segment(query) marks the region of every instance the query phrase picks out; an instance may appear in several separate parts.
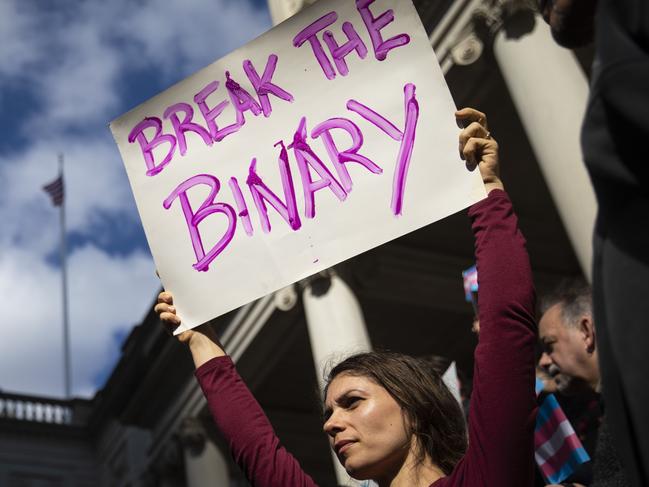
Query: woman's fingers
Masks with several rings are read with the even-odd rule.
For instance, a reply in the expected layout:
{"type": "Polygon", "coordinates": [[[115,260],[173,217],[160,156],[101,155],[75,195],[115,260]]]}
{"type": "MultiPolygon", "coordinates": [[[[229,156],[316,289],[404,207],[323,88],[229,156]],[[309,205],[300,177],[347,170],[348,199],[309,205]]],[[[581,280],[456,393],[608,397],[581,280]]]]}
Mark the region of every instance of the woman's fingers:
{"type": "Polygon", "coordinates": [[[463,129],[459,136],[459,149],[461,158],[465,160],[467,169],[473,171],[478,167],[487,193],[494,189],[504,189],[499,176],[498,144],[490,135],[485,114],[472,108],[463,108],[455,113],[458,124],[463,129]]]}
{"type": "MultiPolygon", "coordinates": [[[[157,303],[154,307],[154,311],[158,314],[161,322],[169,333],[172,334],[178,327],[181,323],[181,319],[176,313],[176,309],[173,305],[173,295],[163,290],[158,296],[157,303]]],[[[182,333],[177,337],[180,342],[188,342],[194,331],[188,330],[182,333]]]]}
{"type": "Polygon", "coordinates": [[[477,138],[486,139],[490,138],[490,134],[484,126],[477,122],[471,122],[468,126],[461,131],[459,137],[459,145],[460,157],[465,160],[464,149],[467,142],[472,138],[477,138]]]}
{"type": "Polygon", "coordinates": [[[478,166],[485,187],[488,193],[493,189],[504,189],[499,174],[498,151],[498,144],[494,139],[476,138],[470,138],[465,145],[463,152],[466,162],[467,168],[472,171],[478,166]]]}
{"type": "Polygon", "coordinates": [[[476,137],[472,137],[467,140],[462,149],[462,154],[463,158],[472,169],[482,161],[484,150],[491,144],[496,144],[492,139],[480,138],[476,137]]]}
{"type": "Polygon", "coordinates": [[[175,327],[181,324],[181,320],[180,319],[175,313],[167,312],[163,312],[159,314],[161,321],[163,321],[166,325],[175,327]]]}
{"type": "Polygon", "coordinates": [[[471,123],[476,122],[480,125],[484,127],[485,130],[488,130],[487,118],[485,114],[473,108],[467,108],[463,108],[455,112],[455,116],[459,127],[462,128],[468,127],[471,123]]]}
{"type": "Polygon", "coordinates": [[[173,305],[173,297],[171,293],[164,291],[158,295],[157,303],[154,307],[154,311],[158,314],[160,319],[166,326],[174,328],[181,324],[180,318],[176,314],[176,309],[173,305]]]}
{"type": "Polygon", "coordinates": [[[482,125],[477,122],[473,122],[470,124],[460,132],[460,141],[466,143],[471,137],[482,138],[486,138],[490,135],[487,129],[482,125]]]}
{"type": "MultiPolygon", "coordinates": [[[[488,128],[486,115],[482,112],[473,108],[467,107],[456,111],[455,116],[459,127],[463,129],[460,133],[459,138],[459,148],[460,156],[463,160],[467,160],[465,148],[468,141],[472,138],[479,138],[488,139],[490,135],[488,128]]],[[[477,163],[474,161],[469,161],[473,166],[477,163]]]]}
{"type": "Polygon", "coordinates": [[[173,295],[167,291],[163,291],[159,293],[157,301],[159,303],[173,304],[173,295]]]}
{"type": "Polygon", "coordinates": [[[159,303],[154,306],[154,311],[158,314],[160,319],[166,326],[170,326],[174,327],[178,326],[181,322],[180,318],[176,314],[176,310],[174,306],[169,305],[166,303],[159,303]]]}
{"type": "Polygon", "coordinates": [[[154,310],[157,314],[162,315],[160,314],[165,313],[176,314],[176,310],[174,306],[166,303],[159,303],[154,306],[154,310]]]}

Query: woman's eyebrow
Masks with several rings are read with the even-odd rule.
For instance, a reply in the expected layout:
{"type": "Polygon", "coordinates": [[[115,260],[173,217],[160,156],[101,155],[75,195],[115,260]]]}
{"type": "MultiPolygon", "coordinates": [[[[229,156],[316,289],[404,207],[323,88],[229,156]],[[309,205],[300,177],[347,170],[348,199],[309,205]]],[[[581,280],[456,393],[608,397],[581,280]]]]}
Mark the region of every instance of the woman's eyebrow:
{"type": "Polygon", "coordinates": [[[352,388],[347,390],[344,392],[339,396],[338,395],[338,400],[343,399],[355,392],[360,392],[361,394],[365,394],[365,391],[362,389],[357,389],[356,387],[352,387],[352,388]]]}
{"type": "Polygon", "coordinates": [[[338,396],[335,400],[335,402],[339,404],[340,402],[344,400],[354,392],[364,394],[366,393],[362,389],[352,388],[345,391],[338,396]]]}
{"type": "MultiPolygon", "coordinates": [[[[334,400],[334,404],[339,404],[347,399],[354,392],[362,394],[366,394],[365,390],[355,388],[351,388],[343,392],[337,396],[334,400]]],[[[331,415],[333,411],[332,407],[326,406],[323,412],[323,416],[326,421],[331,415]]]]}

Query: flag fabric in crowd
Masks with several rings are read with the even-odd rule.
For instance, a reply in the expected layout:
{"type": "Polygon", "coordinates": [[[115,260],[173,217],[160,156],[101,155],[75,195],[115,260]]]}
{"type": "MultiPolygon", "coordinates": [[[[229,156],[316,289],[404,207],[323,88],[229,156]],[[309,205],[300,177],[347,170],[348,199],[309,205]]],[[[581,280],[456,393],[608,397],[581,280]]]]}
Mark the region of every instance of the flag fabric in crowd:
{"type": "Polygon", "coordinates": [[[473,308],[475,318],[476,320],[479,314],[478,305],[478,274],[476,265],[474,265],[462,272],[465,297],[466,301],[471,303],[473,308]]]}
{"type": "Polygon", "coordinates": [[[464,287],[465,294],[465,298],[467,302],[472,302],[473,298],[472,293],[478,293],[478,278],[477,269],[475,265],[467,269],[462,272],[464,287]]]}
{"type": "MultiPolygon", "coordinates": [[[[571,475],[579,465],[590,460],[589,456],[553,394],[548,394],[542,401],[539,407],[537,415],[534,439],[535,445],[535,460],[541,472],[548,483],[557,484],[561,482],[571,475]]],[[[536,383],[537,398],[543,389],[543,382],[537,378],[536,383]]]]}
{"type": "Polygon", "coordinates": [[[63,176],[59,175],[55,180],[48,184],[42,187],[43,189],[50,197],[54,206],[61,206],[64,200],[64,187],[63,176]]]}

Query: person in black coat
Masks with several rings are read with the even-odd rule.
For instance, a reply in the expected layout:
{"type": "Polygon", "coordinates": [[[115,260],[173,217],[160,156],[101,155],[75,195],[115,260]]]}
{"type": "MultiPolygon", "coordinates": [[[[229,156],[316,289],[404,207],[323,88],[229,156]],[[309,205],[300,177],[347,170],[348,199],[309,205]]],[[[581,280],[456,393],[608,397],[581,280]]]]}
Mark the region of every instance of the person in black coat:
{"type": "Polygon", "coordinates": [[[649,415],[646,410],[649,399],[649,362],[646,357],[649,340],[649,202],[649,157],[646,145],[649,140],[649,1],[643,0],[539,0],[541,11],[551,27],[555,41],[566,47],[576,47],[595,39],[595,59],[592,71],[590,98],[584,121],[581,140],[584,157],[598,200],[598,213],[594,238],[593,287],[594,314],[598,329],[597,337],[605,403],[612,436],[632,483],[637,487],[649,486],[649,415]]]}

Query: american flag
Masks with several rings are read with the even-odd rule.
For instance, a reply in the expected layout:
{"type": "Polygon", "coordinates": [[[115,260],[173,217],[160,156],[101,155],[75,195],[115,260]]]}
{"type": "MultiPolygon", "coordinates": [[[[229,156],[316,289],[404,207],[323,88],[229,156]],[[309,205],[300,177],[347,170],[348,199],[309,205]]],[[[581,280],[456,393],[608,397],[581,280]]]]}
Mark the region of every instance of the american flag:
{"type": "Polygon", "coordinates": [[[64,185],[63,176],[59,175],[55,180],[48,184],[42,187],[43,189],[50,197],[54,206],[61,206],[64,200],[64,185]]]}
{"type": "MultiPolygon", "coordinates": [[[[590,460],[589,456],[553,394],[548,394],[542,401],[538,409],[534,438],[535,446],[535,458],[537,465],[547,482],[553,484],[558,484],[570,476],[579,465],[590,460]]],[[[537,378],[536,383],[537,396],[543,389],[543,382],[537,378]]]]}

